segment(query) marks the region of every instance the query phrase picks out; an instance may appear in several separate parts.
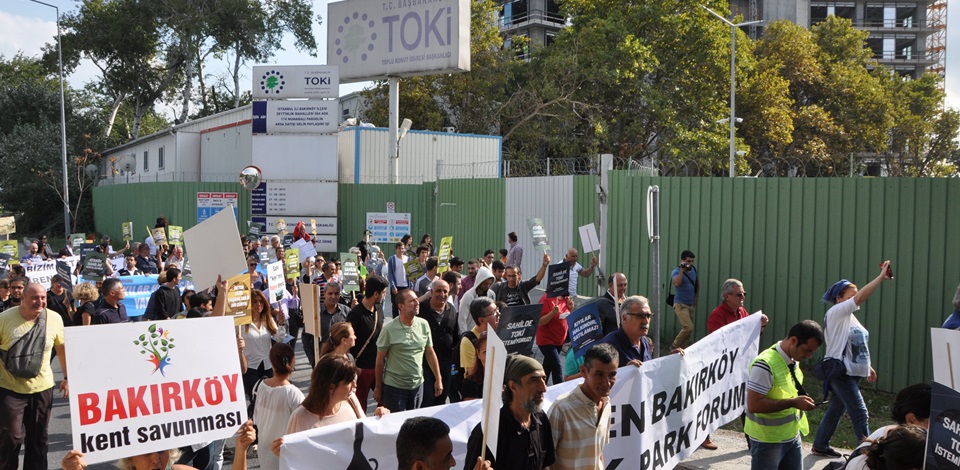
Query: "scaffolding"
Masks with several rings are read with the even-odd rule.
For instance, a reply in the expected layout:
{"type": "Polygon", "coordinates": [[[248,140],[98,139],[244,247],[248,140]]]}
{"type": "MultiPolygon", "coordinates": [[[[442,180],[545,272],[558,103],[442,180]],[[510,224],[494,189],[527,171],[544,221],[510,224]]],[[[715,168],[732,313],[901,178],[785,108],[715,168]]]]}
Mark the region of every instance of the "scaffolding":
{"type": "MultiPolygon", "coordinates": [[[[928,58],[934,62],[928,69],[942,78],[945,78],[946,54],[947,18],[947,0],[934,0],[928,5],[927,12],[927,18],[928,24],[933,31],[927,38],[927,48],[928,58]]],[[[941,88],[943,85],[943,80],[941,80],[941,88]]]]}

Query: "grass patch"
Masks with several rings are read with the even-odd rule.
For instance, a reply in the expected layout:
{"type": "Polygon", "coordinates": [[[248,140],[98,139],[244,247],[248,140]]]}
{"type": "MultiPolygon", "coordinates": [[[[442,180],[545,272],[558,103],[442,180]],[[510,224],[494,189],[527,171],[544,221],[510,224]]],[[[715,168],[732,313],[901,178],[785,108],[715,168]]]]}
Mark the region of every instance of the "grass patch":
{"type": "MultiPolygon", "coordinates": [[[[878,428],[892,423],[891,414],[891,409],[895,399],[895,394],[877,390],[865,380],[861,380],[860,387],[869,416],[869,428],[871,432],[878,428]]],[[[850,449],[854,448],[857,443],[849,416],[845,413],[840,420],[838,427],[831,440],[832,447],[850,449]]],[[[803,367],[804,377],[804,388],[816,402],[822,401],[823,389],[822,382],[816,379],[813,373],[813,362],[807,367],[803,367]]],[[[807,413],[811,433],[802,437],[803,442],[809,444],[813,443],[819,424],[822,420],[828,405],[823,405],[807,413]]],[[[726,424],[722,429],[743,432],[743,427],[739,419],[726,424]]]]}

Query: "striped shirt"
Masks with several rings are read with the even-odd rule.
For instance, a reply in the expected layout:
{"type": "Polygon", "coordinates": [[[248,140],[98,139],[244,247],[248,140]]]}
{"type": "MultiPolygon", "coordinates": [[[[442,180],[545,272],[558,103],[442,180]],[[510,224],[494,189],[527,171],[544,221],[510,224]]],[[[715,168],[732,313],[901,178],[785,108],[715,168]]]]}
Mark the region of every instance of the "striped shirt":
{"type": "Polygon", "coordinates": [[[559,397],[549,410],[548,418],[552,427],[557,459],[553,469],[591,469],[604,470],[602,459],[603,448],[609,441],[610,411],[609,397],[603,397],[604,405],[599,419],[596,404],[584,394],[580,386],[559,397]]]}

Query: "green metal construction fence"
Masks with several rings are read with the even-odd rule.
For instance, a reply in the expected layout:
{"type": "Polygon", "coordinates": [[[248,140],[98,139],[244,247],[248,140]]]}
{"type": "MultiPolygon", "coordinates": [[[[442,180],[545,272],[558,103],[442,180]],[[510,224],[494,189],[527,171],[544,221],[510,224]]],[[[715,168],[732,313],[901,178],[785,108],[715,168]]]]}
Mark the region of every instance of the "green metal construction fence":
{"type": "MultiPolygon", "coordinates": [[[[870,332],[870,349],[879,377],[878,388],[891,391],[932,378],[929,327],[938,327],[953,308],[950,304],[960,276],[960,179],[778,178],[676,178],[633,176],[621,170],[609,174],[608,232],[604,272],[624,271],[629,279],[629,292],[652,297],[651,246],[647,235],[645,200],[648,186],[659,185],[661,197],[661,299],[666,295],[666,282],[683,249],[695,251],[702,284],[694,338],[706,335],[706,318],[719,301],[719,288],[730,276],[742,280],[748,293],[746,305],[750,311],[762,310],[772,319],[760,341],[766,346],[783,337],[791,325],[804,318],[822,322],[826,308],[818,301],[829,285],[842,277],[862,285],[878,274],[879,261],[891,258],[896,280],[884,284],[857,314],[870,332]]],[[[342,252],[361,239],[367,212],[384,212],[387,202],[395,202],[397,212],[412,213],[412,235],[454,236],[456,253],[469,258],[504,243],[506,205],[524,201],[506,201],[505,179],[473,179],[411,185],[340,185],[338,215],[338,244],[342,252]]],[[[250,218],[250,199],[237,183],[141,183],[94,188],[96,228],[119,238],[120,223],[132,219],[139,231],[162,213],[186,229],[196,221],[196,191],[240,191],[240,221],[250,218]]],[[[576,176],[573,180],[573,228],[598,220],[597,176],[576,176]]],[[[662,342],[668,342],[679,328],[670,308],[653,306],[663,322],[662,342]]],[[[594,282],[580,282],[579,294],[592,296],[598,293],[594,282]]]]}

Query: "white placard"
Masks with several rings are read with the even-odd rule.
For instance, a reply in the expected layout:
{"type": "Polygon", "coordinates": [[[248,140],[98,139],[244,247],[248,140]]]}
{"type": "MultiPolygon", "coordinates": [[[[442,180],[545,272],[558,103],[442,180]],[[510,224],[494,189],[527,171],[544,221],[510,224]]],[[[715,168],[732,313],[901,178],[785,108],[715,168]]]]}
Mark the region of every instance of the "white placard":
{"type": "MultiPolygon", "coordinates": [[[[252,164],[260,168],[266,180],[301,180],[337,182],[339,177],[337,152],[338,144],[336,135],[253,135],[251,139],[252,164]]],[[[296,215],[315,214],[315,211],[307,211],[296,215]]]]}
{"type": "Polygon", "coordinates": [[[470,71],[470,0],[434,0],[427,2],[400,1],[378,2],[366,0],[350,0],[328,4],[327,20],[328,27],[327,46],[327,63],[340,66],[340,80],[345,83],[360,81],[384,79],[390,76],[407,76],[470,71]]]}
{"type": "Polygon", "coordinates": [[[487,446],[495,458],[498,452],[497,445],[499,433],[499,425],[500,409],[502,405],[502,390],[507,352],[505,345],[491,325],[487,324],[486,360],[487,366],[484,371],[485,375],[482,396],[483,403],[481,423],[485,436],[489,436],[486,440],[487,446]]]}
{"type": "Polygon", "coordinates": [[[74,449],[84,452],[84,460],[89,464],[231,437],[246,419],[246,407],[237,351],[237,342],[232,319],[219,317],[180,321],[145,322],[103,325],[90,328],[69,328],[65,330],[65,341],[71,348],[67,369],[70,380],[70,415],[74,449]],[[103,365],[109,357],[109,368],[103,365]]]}
{"type": "Polygon", "coordinates": [[[317,252],[313,243],[309,242],[303,239],[298,239],[292,243],[292,248],[296,248],[298,251],[299,261],[301,264],[308,258],[312,256],[316,256],[317,252]]]}
{"type": "Polygon", "coordinates": [[[600,249],[600,243],[594,223],[591,223],[586,225],[579,227],[580,236],[583,245],[584,253],[593,252],[600,249]]]}
{"type": "Polygon", "coordinates": [[[402,237],[407,234],[411,234],[411,213],[367,213],[366,229],[370,231],[372,235],[371,239],[373,243],[394,243],[399,242],[402,237]]]}
{"type": "Polygon", "coordinates": [[[321,65],[265,65],[254,66],[252,76],[253,80],[252,95],[253,99],[326,98],[337,98],[339,94],[339,72],[337,66],[321,65]]]}
{"type": "Polygon", "coordinates": [[[282,134],[327,133],[336,132],[339,127],[339,111],[338,100],[299,100],[279,101],[253,101],[252,106],[252,122],[251,126],[253,134],[282,134]]]}
{"type": "Polygon", "coordinates": [[[222,210],[201,223],[183,232],[183,238],[186,250],[190,255],[193,280],[197,289],[205,289],[214,285],[219,274],[226,279],[238,273],[246,271],[246,263],[244,251],[240,241],[237,223],[232,210],[222,210]]]}
{"type": "Polygon", "coordinates": [[[933,363],[933,380],[960,392],[960,331],[940,328],[931,328],[931,339],[933,363]]]}
{"type": "Polygon", "coordinates": [[[25,270],[27,278],[33,283],[39,284],[49,288],[53,276],[57,274],[56,265],[56,261],[65,261],[70,267],[70,271],[74,272],[76,266],[79,261],[80,257],[76,255],[62,259],[37,262],[32,264],[21,263],[25,270]]]}
{"type": "Polygon", "coordinates": [[[287,294],[285,286],[284,268],[284,260],[278,260],[267,264],[267,275],[269,290],[269,299],[270,303],[276,303],[286,298],[287,294]]]}

